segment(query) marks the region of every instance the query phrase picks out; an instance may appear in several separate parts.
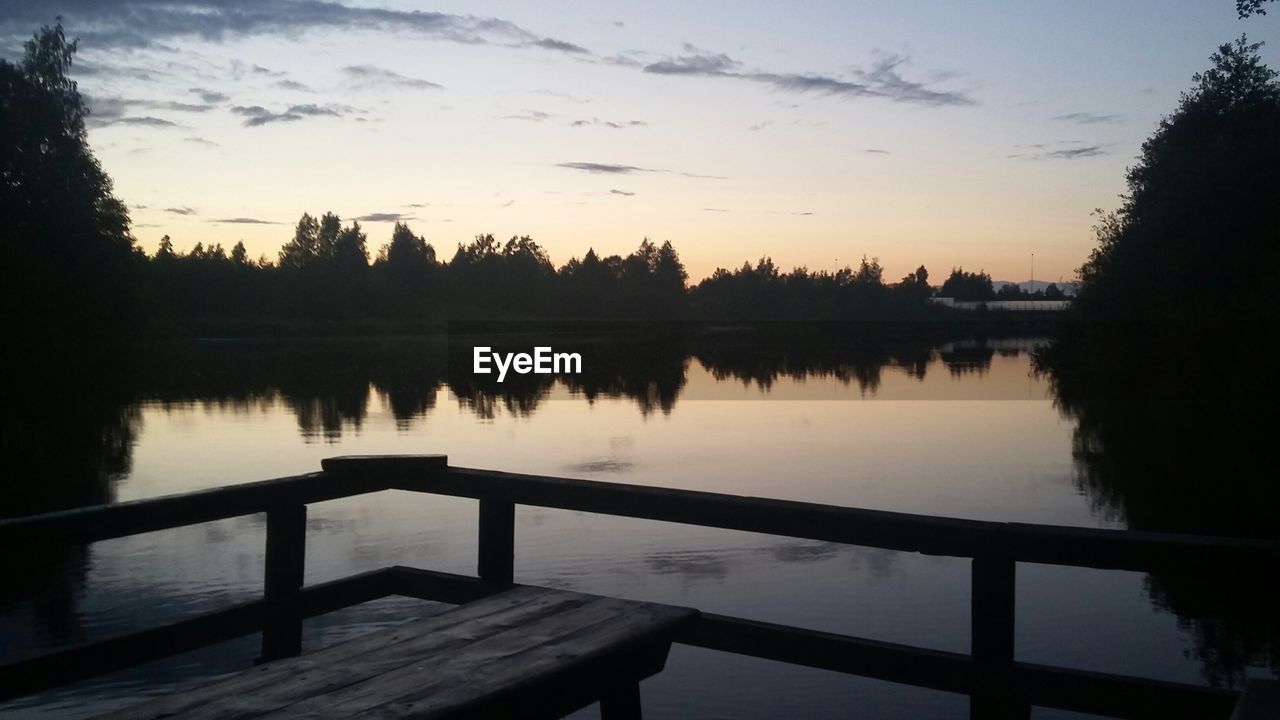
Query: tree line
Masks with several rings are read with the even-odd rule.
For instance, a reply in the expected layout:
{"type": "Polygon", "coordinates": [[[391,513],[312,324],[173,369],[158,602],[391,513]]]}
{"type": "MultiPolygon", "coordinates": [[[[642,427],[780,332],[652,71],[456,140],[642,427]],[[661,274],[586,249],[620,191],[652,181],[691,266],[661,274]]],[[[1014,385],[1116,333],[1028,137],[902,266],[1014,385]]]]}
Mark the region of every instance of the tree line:
{"type": "Polygon", "coordinates": [[[937,293],[965,300],[987,300],[1005,296],[992,289],[989,275],[955,269],[939,289],[929,285],[929,272],[922,266],[896,282],[886,282],[880,262],[864,258],[856,268],[814,271],[801,267],[784,273],[768,256],[731,270],[722,268],[692,286],[680,255],[671,242],[655,243],[645,238],[631,254],[600,256],[593,248],[557,267],[540,244],[527,235],[499,241],[491,234],[478,235],[469,243],[459,243],[451,258],[442,261],[433,245],[403,222],[396,222],[389,242],[371,255],[367,234],[358,222],[347,224],[330,211],[317,218],[305,212],[276,258],[250,258],[242,241],[229,249],[197,243],[189,252],[179,253],[167,234],[154,254],[141,260],[145,288],[157,311],[174,321],[202,318],[242,319],[250,316],[311,321],[565,318],[572,319],[849,320],[926,318],[942,312],[928,301],[937,293]]]}

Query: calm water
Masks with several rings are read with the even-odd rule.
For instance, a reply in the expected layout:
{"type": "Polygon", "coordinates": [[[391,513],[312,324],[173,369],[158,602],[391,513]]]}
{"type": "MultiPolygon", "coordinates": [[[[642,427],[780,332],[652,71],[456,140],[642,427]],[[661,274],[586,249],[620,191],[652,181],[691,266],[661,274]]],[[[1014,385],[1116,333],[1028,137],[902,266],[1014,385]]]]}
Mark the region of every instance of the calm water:
{"type": "MultiPolygon", "coordinates": [[[[685,348],[646,362],[646,373],[611,372],[608,377],[507,389],[479,388],[441,364],[434,343],[207,344],[178,356],[150,353],[120,393],[97,399],[73,421],[59,407],[20,418],[31,432],[95,438],[69,444],[68,472],[84,472],[61,505],[143,498],[317,470],[321,458],[338,454],[445,453],[457,465],[991,520],[1122,528],[1124,520],[1085,490],[1072,420],[1057,409],[1046,381],[1031,374],[1028,339],[852,350],[799,359],[685,348]]],[[[710,611],[952,651],[968,652],[968,561],[525,507],[517,512],[516,581],[687,605],[710,611]]],[[[264,518],[247,517],[93,544],[87,550],[9,562],[20,581],[0,594],[0,655],[11,658],[163,622],[260,594],[263,568],[264,518]]],[[[1144,574],[1021,565],[1019,569],[1017,656],[1022,660],[1188,682],[1205,683],[1204,653],[1192,628],[1154,597],[1144,574]]],[[[959,696],[676,646],[665,672],[643,684],[644,700],[653,717],[963,717],[968,700],[959,696]]],[[[398,564],[471,574],[476,550],[476,508],[473,501],[388,492],[310,506],[307,583],[398,564]]],[[[76,717],[107,710],[249,666],[257,651],[255,636],[0,707],[4,717],[76,717]]],[[[388,599],[308,622],[305,646],[312,648],[442,609],[416,600],[388,599]]],[[[23,397],[57,407],[57,390],[36,388],[23,397]]]]}

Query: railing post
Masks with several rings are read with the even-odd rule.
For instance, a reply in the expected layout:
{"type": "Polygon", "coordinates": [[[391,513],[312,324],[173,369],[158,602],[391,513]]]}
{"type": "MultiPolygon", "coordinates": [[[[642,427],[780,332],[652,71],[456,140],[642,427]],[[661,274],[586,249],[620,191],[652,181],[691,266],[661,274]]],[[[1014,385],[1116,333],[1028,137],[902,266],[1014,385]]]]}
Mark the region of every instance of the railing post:
{"type": "Polygon", "coordinates": [[[480,498],[479,505],[478,573],[481,579],[496,587],[503,587],[511,585],[514,579],[514,503],[509,501],[489,498],[480,498]]]}
{"type": "Polygon", "coordinates": [[[302,614],[299,605],[299,594],[304,578],[306,519],[306,506],[302,504],[277,506],[267,511],[267,520],[264,597],[267,606],[262,638],[262,653],[257,663],[298,655],[301,651],[302,614]]]}
{"type": "Polygon", "coordinates": [[[971,650],[976,670],[975,684],[970,699],[970,720],[1024,720],[1029,717],[1030,709],[1012,685],[1012,668],[1014,660],[1015,626],[1015,588],[1016,564],[1011,556],[998,552],[977,555],[972,562],[971,613],[971,650]]]}

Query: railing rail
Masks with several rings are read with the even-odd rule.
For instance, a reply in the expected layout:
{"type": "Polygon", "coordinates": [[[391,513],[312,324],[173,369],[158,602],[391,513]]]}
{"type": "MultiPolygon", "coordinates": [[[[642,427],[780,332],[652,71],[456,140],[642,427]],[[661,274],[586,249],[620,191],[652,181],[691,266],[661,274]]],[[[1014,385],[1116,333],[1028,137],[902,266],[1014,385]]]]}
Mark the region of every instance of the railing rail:
{"type": "Polygon", "coordinates": [[[515,505],[529,505],[972,559],[971,655],[950,653],[725,616],[707,615],[678,641],[692,645],[970,695],[973,718],[1021,718],[1035,705],[1117,716],[1227,717],[1236,695],[1226,690],[1016,662],[1014,654],[1016,564],[1039,563],[1106,569],[1147,571],[1176,567],[1182,572],[1225,567],[1252,567],[1255,572],[1280,571],[1280,541],[1227,538],[965,520],[673,489],[448,467],[445,456],[333,457],[322,462],[323,472],[150,499],[0,520],[0,547],[18,547],[21,541],[89,542],[263,512],[268,514],[264,598],[179,622],[0,666],[0,701],[260,630],[264,661],[299,653],[302,619],[392,594],[455,603],[473,600],[514,584],[515,505]],[[307,504],[390,489],[479,499],[477,577],[468,577],[402,567],[386,568],[314,586],[303,586],[307,504]]]}

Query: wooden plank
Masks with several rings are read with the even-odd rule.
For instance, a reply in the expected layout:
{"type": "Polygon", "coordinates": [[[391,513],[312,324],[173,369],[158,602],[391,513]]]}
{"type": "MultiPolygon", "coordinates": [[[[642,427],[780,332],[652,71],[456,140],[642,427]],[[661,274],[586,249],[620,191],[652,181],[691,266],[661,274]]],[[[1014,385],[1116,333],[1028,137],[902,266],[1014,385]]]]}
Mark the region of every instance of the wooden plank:
{"type": "Polygon", "coordinates": [[[964,654],[928,649],[734,617],[703,613],[698,621],[677,634],[676,642],[692,646],[915,686],[957,693],[968,693],[972,686],[972,658],[964,654]]]}
{"type": "MultiPolygon", "coordinates": [[[[492,711],[492,703],[542,687],[559,675],[603,672],[624,673],[638,656],[640,664],[630,672],[656,672],[664,662],[671,635],[679,625],[697,616],[694,610],[607,598],[595,598],[584,604],[512,629],[477,637],[458,653],[439,653],[347,687],[305,700],[261,717],[277,720],[317,716],[342,717],[359,714],[363,717],[433,717],[481,707],[492,711]],[[657,638],[662,647],[646,647],[647,642],[657,638]]],[[[570,688],[558,687],[544,698],[548,703],[570,688]]]]}
{"type": "Polygon", "coordinates": [[[0,541],[7,546],[50,539],[83,543],[195,524],[266,511],[270,507],[293,503],[304,504],[351,496],[386,489],[388,484],[374,477],[335,476],[321,472],[159,497],[0,520],[0,541]]]}
{"type": "Polygon", "coordinates": [[[1232,690],[1027,663],[1016,663],[1014,667],[1015,683],[1033,705],[1103,716],[1131,718],[1160,718],[1164,720],[1198,720],[1229,717],[1238,695],[1232,690]]]}
{"type": "Polygon", "coordinates": [[[1017,524],[946,518],[742,496],[451,467],[447,473],[393,481],[393,488],[462,497],[503,499],[520,504],[606,514],[946,556],[973,557],[992,547],[1007,546],[1016,561],[1143,571],[1178,563],[1181,558],[1200,566],[1252,564],[1267,567],[1280,567],[1280,541],[1017,524]]]}
{"type": "MultiPolygon", "coordinates": [[[[266,613],[266,601],[254,600],[165,625],[12,662],[0,667],[0,700],[7,700],[116,671],[121,669],[215,644],[261,631],[266,613]]],[[[366,573],[305,588],[301,593],[301,607],[304,615],[313,616],[390,594],[390,571],[383,570],[366,573]]]]}
{"type": "Polygon", "coordinates": [[[163,697],[101,717],[122,720],[129,718],[157,718],[180,714],[188,719],[254,717],[289,704],[297,699],[341,688],[402,666],[434,651],[460,649],[473,640],[474,631],[457,631],[460,625],[482,621],[491,632],[516,628],[541,615],[563,611],[565,605],[580,605],[587,600],[563,595],[548,595],[537,589],[527,589],[522,596],[498,597],[439,615],[363,636],[298,657],[265,664],[230,678],[188,691],[163,697]]]}

